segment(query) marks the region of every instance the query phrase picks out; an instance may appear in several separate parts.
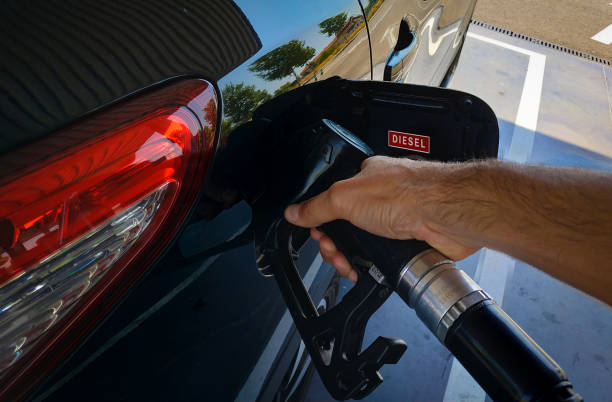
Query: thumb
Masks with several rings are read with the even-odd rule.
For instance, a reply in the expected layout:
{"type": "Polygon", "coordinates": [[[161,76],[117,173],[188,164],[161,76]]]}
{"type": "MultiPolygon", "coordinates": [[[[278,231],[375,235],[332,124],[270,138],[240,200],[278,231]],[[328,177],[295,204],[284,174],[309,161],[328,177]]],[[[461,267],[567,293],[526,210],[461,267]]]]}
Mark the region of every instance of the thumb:
{"type": "Polygon", "coordinates": [[[299,204],[294,204],[287,207],[285,211],[285,216],[286,220],[295,225],[308,228],[314,228],[332,220],[341,219],[342,215],[336,206],[338,202],[332,202],[331,191],[328,190],[310,199],[299,204]]]}

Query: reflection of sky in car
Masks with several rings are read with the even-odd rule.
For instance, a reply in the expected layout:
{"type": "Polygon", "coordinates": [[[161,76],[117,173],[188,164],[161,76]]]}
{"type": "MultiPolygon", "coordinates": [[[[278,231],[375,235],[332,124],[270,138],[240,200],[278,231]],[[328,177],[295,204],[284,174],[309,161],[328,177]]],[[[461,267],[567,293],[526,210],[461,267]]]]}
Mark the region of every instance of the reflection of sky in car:
{"type": "Polygon", "coordinates": [[[231,82],[235,84],[242,82],[264,89],[271,93],[284,83],[295,79],[292,75],[276,81],[265,81],[246,69],[248,65],[267,52],[293,39],[305,40],[307,46],[315,48],[317,54],[326,47],[333,38],[319,32],[319,23],[328,18],[342,12],[347,12],[348,16],[361,15],[357,0],[339,0],[333,9],[338,11],[330,12],[331,7],[328,0],[296,1],[285,1],[274,4],[274,13],[270,12],[271,5],[262,5],[261,1],[249,0],[237,0],[236,4],[240,7],[245,15],[251,16],[251,21],[262,42],[262,49],[241,67],[233,71],[222,79],[220,83],[221,88],[231,82]]]}

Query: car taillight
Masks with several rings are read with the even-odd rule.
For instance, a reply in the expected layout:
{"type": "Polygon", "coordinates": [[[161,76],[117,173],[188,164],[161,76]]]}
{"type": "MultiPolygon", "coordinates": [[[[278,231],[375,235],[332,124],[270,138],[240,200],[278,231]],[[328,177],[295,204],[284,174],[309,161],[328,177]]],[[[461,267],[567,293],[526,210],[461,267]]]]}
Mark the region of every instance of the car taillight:
{"type": "Polygon", "coordinates": [[[175,233],[193,204],[202,185],[214,148],[217,116],[217,97],[214,87],[204,80],[190,79],[125,102],[73,125],[31,145],[0,158],[0,373],[4,397],[11,387],[26,388],[49,369],[84,334],[92,327],[117,299],[149,266],[175,233]]]}

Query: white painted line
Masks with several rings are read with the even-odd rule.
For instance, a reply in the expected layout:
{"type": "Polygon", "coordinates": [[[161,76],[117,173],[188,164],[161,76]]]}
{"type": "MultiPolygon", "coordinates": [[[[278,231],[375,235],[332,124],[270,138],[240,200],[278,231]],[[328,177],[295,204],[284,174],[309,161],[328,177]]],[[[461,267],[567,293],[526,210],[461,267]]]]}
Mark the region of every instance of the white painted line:
{"type": "Polygon", "coordinates": [[[611,24],[598,33],[592,37],[591,38],[591,39],[607,45],[610,45],[612,42],[612,24],[611,24]]]}
{"type": "Polygon", "coordinates": [[[535,55],[542,55],[540,53],[530,50],[513,45],[481,35],[469,32],[468,31],[467,36],[478,40],[511,50],[520,53],[530,56],[535,55]]]}
{"type": "Polygon", "coordinates": [[[538,54],[530,56],[529,62],[522,93],[518,109],[510,146],[507,154],[503,156],[504,160],[520,163],[527,163],[531,158],[539,114],[543,80],[545,69],[546,56],[538,54]]]}
{"type": "Polygon", "coordinates": [[[602,65],[602,72],[606,89],[608,101],[610,117],[610,118],[612,122],[612,100],[610,96],[611,92],[610,91],[610,86],[609,86],[606,72],[606,68],[602,65]]]}
{"type": "MultiPolygon", "coordinates": [[[[480,35],[469,32],[467,36],[490,44],[508,49],[529,56],[529,61],[521,95],[510,146],[507,154],[501,157],[505,160],[521,163],[528,162],[531,157],[539,112],[546,58],[543,54],[526,49],[480,35]]],[[[506,255],[493,250],[485,249],[481,252],[474,278],[487,293],[501,306],[503,301],[506,283],[513,274],[515,263],[514,259],[506,255]]],[[[455,357],[452,363],[448,381],[443,400],[449,402],[459,401],[466,402],[484,402],[486,398],[485,392],[458,361],[455,357]]]]}
{"type": "Polygon", "coordinates": [[[503,300],[507,279],[513,272],[516,261],[512,258],[498,251],[487,249],[483,249],[481,253],[474,277],[474,279],[501,307],[503,300]]]}
{"type": "MultiPolygon", "coordinates": [[[[235,400],[238,401],[255,401],[260,393],[263,384],[281,347],[293,324],[292,318],[288,310],[286,310],[260,356],[254,368],[244,384],[235,400]]],[[[305,287],[309,289],[323,263],[322,256],[318,253],[303,279],[305,287]]]]}
{"type": "Polygon", "coordinates": [[[533,51],[516,46],[480,35],[469,32],[466,36],[501,47],[530,56],[514,127],[511,143],[508,151],[506,155],[502,155],[502,159],[509,161],[520,163],[525,163],[529,161],[531,157],[539,113],[543,81],[545,71],[546,57],[544,54],[533,51]]]}

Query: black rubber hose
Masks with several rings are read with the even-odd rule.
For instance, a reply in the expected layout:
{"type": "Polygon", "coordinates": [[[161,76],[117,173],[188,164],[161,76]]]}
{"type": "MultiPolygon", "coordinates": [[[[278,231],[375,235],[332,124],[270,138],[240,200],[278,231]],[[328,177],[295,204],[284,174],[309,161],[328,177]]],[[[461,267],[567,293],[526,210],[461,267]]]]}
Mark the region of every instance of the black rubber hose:
{"type": "Polygon", "coordinates": [[[494,302],[487,300],[479,303],[462,314],[450,328],[444,343],[447,347],[492,399],[499,401],[582,401],[581,396],[574,392],[566,375],[559,365],[549,356],[494,302]]]}

